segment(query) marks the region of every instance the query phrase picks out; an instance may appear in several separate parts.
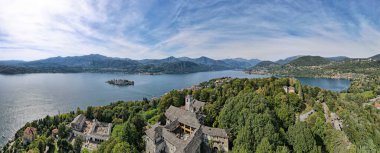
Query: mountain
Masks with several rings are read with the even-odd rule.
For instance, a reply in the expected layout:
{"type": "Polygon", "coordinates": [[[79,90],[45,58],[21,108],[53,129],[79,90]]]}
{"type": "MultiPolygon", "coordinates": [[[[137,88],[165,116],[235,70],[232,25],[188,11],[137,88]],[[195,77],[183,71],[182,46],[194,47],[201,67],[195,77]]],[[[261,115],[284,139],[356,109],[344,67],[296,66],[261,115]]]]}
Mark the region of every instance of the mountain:
{"type": "Polygon", "coordinates": [[[0,61],[0,65],[13,65],[23,63],[26,61],[14,60],[3,60],[5,61],[0,61]]]}
{"type": "Polygon", "coordinates": [[[44,59],[28,62],[13,62],[7,61],[0,64],[3,65],[0,73],[12,74],[23,73],[54,73],[77,72],[114,72],[137,73],[185,73],[205,71],[236,69],[241,69],[251,66],[250,62],[253,61],[241,59],[237,60],[232,59],[226,60],[215,60],[207,57],[191,58],[185,57],[177,58],[172,56],[162,59],[153,59],[133,60],[126,58],[117,58],[109,57],[97,54],[89,54],[91,55],[60,57],[55,57],[44,59]]]}
{"type": "Polygon", "coordinates": [[[169,62],[163,63],[163,64],[159,66],[163,71],[163,73],[171,74],[178,73],[191,73],[196,72],[209,71],[213,70],[212,68],[205,65],[197,64],[192,62],[186,61],[177,61],[173,62],[169,62]]]}
{"type": "Polygon", "coordinates": [[[229,65],[233,66],[237,68],[243,68],[241,69],[248,68],[254,66],[261,61],[257,59],[249,59],[249,60],[241,58],[234,58],[232,59],[225,59],[221,60],[223,61],[229,65]]]}
{"type": "Polygon", "coordinates": [[[91,55],[78,56],[60,57],[56,57],[40,60],[29,62],[22,63],[21,65],[29,67],[57,67],[62,66],[73,67],[92,68],[110,68],[108,67],[117,68],[125,68],[126,66],[139,64],[139,63],[133,60],[128,59],[116,58],[107,57],[102,55],[94,54],[89,54],[91,55]]]}
{"type": "Polygon", "coordinates": [[[330,63],[330,60],[327,59],[320,56],[303,56],[301,57],[300,57],[288,63],[288,65],[295,66],[313,66],[322,65],[330,63]]]}
{"type": "Polygon", "coordinates": [[[275,62],[276,63],[283,65],[290,63],[290,62],[306,55],[296,55],[298,56],[293,56],[283,59],[281,59],[275,62]]]}
{"type": "Polygon", "coordinates": [[[370,58],[370,59],[375,60],[380,60],[380,54],[376,54],[378,55],[375,55],[371,57],[370,58]]]}
{"type": "Polygon", "coordinates": [[[351,59],[349,57],[343,56],[337,56],[335,57],[326,57],[326,59],[329,59],[331,61],[341,61],[351,59]]]}
{"type": "Polygon", "coordinates": [[[255,68],[262,67],[267,67],[280,65],[280,64],[270,61],[262,61],[260,62],[254,66],[255,68]]]}
{"type": "Polygon", "coordinates": [[[137,61],[143,64],[150,64],[157,65],[165,63],[177,62],[182,61],[192,62],[197,64],[202,65],[210,66],[211,69],[242,69],[250,67],[255,65],[261,60],[254,59],[248,60],[240,58],[232,59],[215,60],[204,56],[197,58],[182,57],[176,58],[172,56],[164,59],[149,59],[139,60],[137,61]]]}

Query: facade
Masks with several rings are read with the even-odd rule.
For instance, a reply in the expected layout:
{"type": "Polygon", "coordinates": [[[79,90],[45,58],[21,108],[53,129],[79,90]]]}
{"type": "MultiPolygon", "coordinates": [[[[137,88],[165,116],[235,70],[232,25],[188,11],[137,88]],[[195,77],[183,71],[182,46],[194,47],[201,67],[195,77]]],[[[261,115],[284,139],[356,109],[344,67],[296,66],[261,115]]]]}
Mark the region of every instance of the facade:
{"type": "Polygon", "coordinates": [[[171,106],[166,110],[165,115],[167,119],[165,125],[161,125],[158,123],[154,125],[150,128],[145,131],[146,135],[144,139],[146,143],[145,153],[159,153],[163,152],[170,153],[201,153],[201,146],[208,146],[210,150],[226,152],[229,150],[228,143],[228,137],[227,132],[223,129],[213,128],[202,125],[200,121],[202,117],[202,115],[197,107],[193,105],[197,102],[190,97],[192,96],[187,96],[185,100],[185,110],[177,107],[171,106]]]}
{"type": "Polygon", "coordinates": [[[380,109],[380,103],[376,102],[375,101],[374,106],[375,108],[380,109]]]}
{"type": "Polygon", "coordinates": [[[36,139],[37,135],[37,129],[33,127],[28,127],[24,130],[23,137],[23,143],[24,145],[30,143],[34,140],[36,139]]]}
{"type": "Polygon", "coordinates": [[[198,113],[202,111],[205,104],[205,102],[202,102],[195,99],[190,95],[187,95],[185,98],[185,110],[196,113],[198,113]]]}
{"type": "Polygon", "coordinates": [[[76,117],[68,126],[72,128],[73,129],[73,133],[75,137],[79,136],[80,137],[87,141],[96,142],[100,142],[108,140],[110,136],[112,127],[112,123],[106,123],[100,122],[95,119],[91,120],[87,120],[85,116],[81,114],[76,117]]]}
{"type": "Polygon", "coordinates": [[[50,135],[54,138],[57,138],[58,136],[59,130],[56,128],[52,130],[52,135],[50,135]]]}
{"type": "Polygon", "coordinates": [[[283,88],[286,94],[287,93],[295,93],[295,88],[291,86],[283,86],[283,88]]]}

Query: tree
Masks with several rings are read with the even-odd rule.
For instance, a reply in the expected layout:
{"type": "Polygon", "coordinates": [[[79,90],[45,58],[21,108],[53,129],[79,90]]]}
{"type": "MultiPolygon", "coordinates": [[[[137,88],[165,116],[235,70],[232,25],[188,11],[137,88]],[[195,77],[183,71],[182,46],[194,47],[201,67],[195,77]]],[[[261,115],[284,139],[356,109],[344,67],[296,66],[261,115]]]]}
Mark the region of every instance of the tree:
{"type": "Polygon", "coordinates": [[[264,137],[261,141],[256,150],[256,153],[272,153],[272,148],[270,143],[269,142],[268,138],[266,137],[264,137]]]}
{"type": "Polygon", "coordinates": [[[315,140],[311,131],[304,122],[299,122],[294,125],[290,126],[287,133],[288,140],[291,145],[292,145],[295,152],[300,153],[306,152],[310,152],[316,144],[315,140]]]}
{"type": "Polygon", "coordinates": [[[126,142],[121,142],[119,143],[118,143],[113,147],[112,152],[115,153],[129,153],[138,152],[126,142]]]}
{"type": "Polygon", "coordinates": [[[290,153],[290,150],[285,146],[278,146],[276,150],[276,153],[290,153]]]}
{"type": "Polygon", "coordinates": [[[89,106],[88,108],[87,106],[87,110],[85,116],[90,119],[94,119],[94,111],[92,106],[89,106]]]}
{"type": "Polygon", "coordinates": [[[67,140],[59,138],[57,142],[58,148],[58,152],[60,153],[64,153],[73,152],[73,147],[67,140]]]}
{"type": "Polygon", "coordinates": [[[81,151],[82,146],[83,142],[83,141],[80,137],[76,137],[75,139],[74,146],[74,152],[76,153],[80,153],[81,151]]]}

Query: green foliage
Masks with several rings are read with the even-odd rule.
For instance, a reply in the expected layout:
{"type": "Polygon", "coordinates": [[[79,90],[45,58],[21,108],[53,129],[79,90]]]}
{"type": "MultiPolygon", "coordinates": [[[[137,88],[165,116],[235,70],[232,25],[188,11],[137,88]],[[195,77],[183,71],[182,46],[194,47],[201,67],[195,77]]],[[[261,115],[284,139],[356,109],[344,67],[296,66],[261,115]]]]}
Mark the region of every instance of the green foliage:
{"type": "Polygon", "coordinates": [[[272,150],[271,144],[269,142],[268,138],[264,137],[261,141],[257,148],[256,153],[270,153],[274,152],[272,150]]]}
{"type": "Polygon", "coordinates": [[[287,137],[289,141],[289,142],[293,147],[294,151],[298,153],[307,152],[308,152],[312,151],[316,144],[315,140],[311,131],[307,126],[306,124],[302,122],[299,122],[294,125],[290,126],[288,131],[287,133],[287,137]]]}
{"type": "Polygon", "coordinates": [[[75,139],[73,148],[75,153],[80,153],[81,151],[82,146],[83,142],[82,138],[78,137],[75,138],[75,139]]]}

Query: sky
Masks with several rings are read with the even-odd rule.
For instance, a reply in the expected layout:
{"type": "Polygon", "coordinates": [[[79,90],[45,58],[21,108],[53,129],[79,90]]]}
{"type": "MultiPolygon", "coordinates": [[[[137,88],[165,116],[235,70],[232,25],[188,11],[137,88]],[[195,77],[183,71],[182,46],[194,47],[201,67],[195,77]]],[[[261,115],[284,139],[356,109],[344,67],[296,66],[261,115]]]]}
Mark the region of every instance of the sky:
{"type": "Polygon", "coordinates": [[[68,0],[0,0],[0,55],[0,60],[34,60],[57,56],[77,56],[91,54],[100,54],[112,57],[119,57],[135,59],[175,57],[196,57],[205,56],[217,59],[232,58],[256,58],[264,60],[275,60],[297,55],[368,57],[380,53],[380,0],[309,0],[305,1],[295,0],[231,0],[227,1],[211,0],[68,0]]]}

